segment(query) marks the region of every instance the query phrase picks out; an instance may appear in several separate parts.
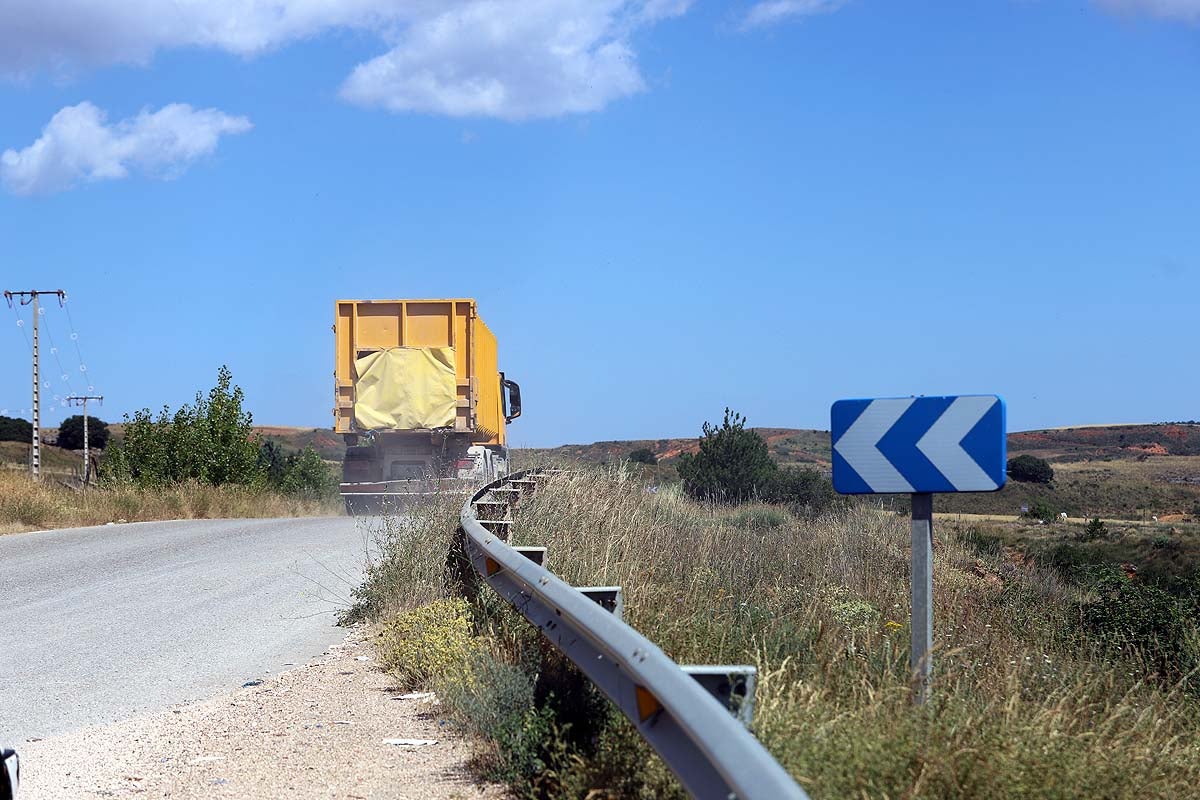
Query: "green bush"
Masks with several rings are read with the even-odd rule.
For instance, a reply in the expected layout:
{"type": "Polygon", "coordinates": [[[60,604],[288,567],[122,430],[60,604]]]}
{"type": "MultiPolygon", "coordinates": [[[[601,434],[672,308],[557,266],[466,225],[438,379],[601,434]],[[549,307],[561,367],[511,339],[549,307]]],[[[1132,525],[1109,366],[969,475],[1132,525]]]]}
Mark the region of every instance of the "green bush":
{"type": "Polygon", "coordinates": [[[555,739],[554,712],[550,706],[535,703],[533,680],[519,667],[499,661],[489,653],[481,650],[469,662],[469,678],[465,680],[443,680],[434,682],[439,698],[453,717],[470,732],[486,739],[486,751],[480,759],[483,777],[515,786],[529,785],[546,768],[545,749],[555,739]]]}
{"type": "Polygon", "coordinates": [[[1007,461],[1007,473],[1014,481],[1047,484],[1053,480],[1054,473],[1049,463],[1042,459],[1029,455],[1022,455],[1007,461]]]}
{"type": "Polygon", "coordinates": [[[278,484],[279,489],[287,493],[318,499],[329,498],[337,494],[339,480],[312,447],[308,446],[301,452],[289,457],[285,470],[278,484]]]}
{"type": "Polygon", "coordinates": [[[0,441],[15,441],[29,443],[32,439],[32,423],[23,419],[0,416],[0,441]]]}
{"type": "Polygon", "coordinates": [[[1176,679],[1200,668],[1200,649],[1195,622],[1190,616],[1186,605],[1159,587],[1142,583],[1111,570],[1100,576],[1094,587],[1096,598],[1080,603],[1079,614],[1081,628],[1112,649],[1131,653],[1142,658],[1146,665],[1160,676],[1176,679]]]}
{"type": "MultiPolygon", "coordinates": [[[[76,450],[84,449],[84,421],[82,415],[74,415],[64,419],[60,425],[57,440],[57,446],[65,449],[76,450]]],[[[88,446],[92,449],[104,449],[110,437],[109,424],[99,418],[89,416],[88,423],[88,446]]]]}
{"type": "Polygon", "coordinates": [[[842,502],[842,498],[835,491],[830,481],[815,470],[797,467],[783,467],[776,470],[764,493],[764,499],[770,502],[789,504],[799,515],[813,516],[842,502]]]}
{"type": "Polygon", "coordinates": [[[1048,523],[1057,520],[1058,512],[1047,501],[1038,500],[1033,502],[1029,505],[1029,509],[1025,514],[1027,518],[1041,520],[1048,523]]]}
{"type": "Polygon", "coordinates": [[[465,599],[435,601],[400,613],[385,623],[380,634],[379,650],[382,666],[396,678],[402,688],[409,689],[431,688],[438,683],[469,683],[474,680],[469,668],[482,643],[475,638],[470,606],[465,599]]]}
{"type": "Polygon", "coordinates": [[[628,459],[630,462],[654,465],[658,463],[657,457],[651,449],[647,448],[639,448],[634,450],[629,454],[628,459]]]}
{"type": "Polygon", "coordinates": [[[769,492],[776,478],[777,467],[770,457],[766,442],[756,432],[745,429],[745,418],[726,407],[723,424],[719,427],[704,421],[698,453],[681,455],[677,470],[682,480],[685,492],[693,498],[728,503],[736,503],[761,497],[769,492]]]}
{"type": "Polygon", "coordinates": [[[198,392],[193,407],[185,404],[172,415],[165,405],[155,421],[147,408],[125,416],[125,436],[122,445],[113,448],[102,464],[102,478],[144,486],[171,485],[191,480],[211,485],[260,483],[264,478],[264,470],[260,463],[258,438],[252,431],[252,415],[242,409],[244,394],[240,387],[233,386],[231,372],[224,366],[219,370],[217,384],[206,396],[198,392]]]}
{"type": "Polygon", "coordinates": [[[1103,521],[1098,518],[1093,518],[1082,531],[1078,532],[1075,537],[1077,541],[1085,542],[1089,542],[1107,538],[1109,534],[1107,527],[1103,521]]]}

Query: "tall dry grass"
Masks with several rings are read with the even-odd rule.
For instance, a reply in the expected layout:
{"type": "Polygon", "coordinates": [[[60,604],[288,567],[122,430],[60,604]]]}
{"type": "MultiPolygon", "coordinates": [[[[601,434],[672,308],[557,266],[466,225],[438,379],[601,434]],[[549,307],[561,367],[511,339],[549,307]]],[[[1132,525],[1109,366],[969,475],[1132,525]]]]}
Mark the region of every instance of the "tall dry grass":
{"type": "MultiPolygon", "coordinates": [[[[704,507],[668,490],[652,495],[620,469],[555,476],[517,510],[514,543],[548,546],[550,569],[577,585],[622,585],[627,619],[680,663],[748,663],[761,671],[754,731],[814,798],[1051,798],[1200,797],[1200,707],[1194,695],[1152,682],[1136,662],[1104,657],[1077,632],[1073,591],[1044,570],[975,551],[949,529],[935,529],[934,567],[936,646],[932,703],[915,709],[908,698],[909,532],[907,519],[861,507],[810,520],[769,506],[704,507]]],[[[615,721],[570,756],[552,764],[556,779],[526,784],[552,796],[575,796],[591,787],[622,797],[670,796],[679,790],[624,724],[615,721]]],[[[434,506],[411,513],[399,565],[376,588],[377,606],[398,608],[442,595],[445,550],[458,508],[434,506]]],[[[535,672],[545,667],[520,619],[485,599],[481,627],[506,644],[496,650],[535,672]]]]}
{"type": "Polygon", "coordinates": [[[51,528],[75,527],[122,521],[128,522],[175,519],[288,517],[325,515],[341,513],[341,505],[332,501],[319,501],[279,494],[262,488],[237,486],[213,486],[191,483],[152,489],[141,489],[123,486],[80,490],[69,487],[51,478],[35,482],[27,474],[0,470],[0,534],[51,528]]]}

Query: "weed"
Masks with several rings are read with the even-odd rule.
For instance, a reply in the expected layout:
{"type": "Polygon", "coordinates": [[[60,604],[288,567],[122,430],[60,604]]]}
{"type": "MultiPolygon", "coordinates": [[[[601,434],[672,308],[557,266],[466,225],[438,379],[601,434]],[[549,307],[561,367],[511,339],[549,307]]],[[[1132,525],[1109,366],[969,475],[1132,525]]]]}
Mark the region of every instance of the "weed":
{"type": "Polygon", "coordinates": [[[475,637],[469,604],[463,599],[444,599],[401,612],[383,625],[378,646],[382,666],[406,689],[425,688],[433,684],[469,686],[476,677],[471,672],[475,657],[480,650],[480,642],[475,637]]]}

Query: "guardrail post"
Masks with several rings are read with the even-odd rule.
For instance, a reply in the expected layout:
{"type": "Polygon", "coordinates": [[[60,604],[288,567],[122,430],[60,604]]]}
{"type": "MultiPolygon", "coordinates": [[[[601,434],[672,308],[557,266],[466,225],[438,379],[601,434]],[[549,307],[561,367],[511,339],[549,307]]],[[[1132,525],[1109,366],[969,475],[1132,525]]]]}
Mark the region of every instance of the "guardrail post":
{"type": "Polygon", "coordinates": [[[729,710],[740,721],[748,727],[752,724],[757,671],[753,665],[682,665],[681,669],[692,677],[729,710]]]}
{"type": "Polygon", "coordinates": [[[599,605],[612,613],[619,619],[623,619],[623,596],[620,586],[603,586],[601,587],[576,587],[580,592],[599,605]]]}
{"type": "Polygon", "coordinates": [[[543,547],[519,546],[512,548],[531,561],[540,566],[545,566],[547,548],[543,547]]]}

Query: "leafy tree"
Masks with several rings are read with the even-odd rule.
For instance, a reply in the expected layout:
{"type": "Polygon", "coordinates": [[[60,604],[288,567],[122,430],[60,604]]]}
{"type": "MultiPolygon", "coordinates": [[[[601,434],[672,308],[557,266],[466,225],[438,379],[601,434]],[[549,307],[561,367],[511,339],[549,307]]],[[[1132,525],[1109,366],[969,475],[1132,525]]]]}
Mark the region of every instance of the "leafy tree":
{"type": "Polygon", "coordinates": [[[103,476],[110,479],[131,482],[144,486],[171,484],[191,480],[214,485],[229,484],[253,484],[265,480],[265,471],[261,463],[258,437],[252,433],[252,415],[242,409],[244,394],[241,388],[233,385],[230,371],[224,366],[219,370],[217,384],[207,395],[197,393],[194,405],[183,405],[172,415],[166,405],[155,420],[147,408],[125,416],[125,438],[122,446],[114,448],[103,463],[103,476]]]}
{"type": "Polygon", "coordinates": [[[651,449],[642,447],[634,450],[629,454],[628,459],[630,462],[654,465],[658,463],[657,457],[651,449]]]}
{"type": "Polygon", "coordinates": [[[29,443],[32,438],[32,423],[23,419],[0,416],[0,441],[15,441],[29,443]]]}
{"type": "Polygon", "coordinates": [[[268,483],[275,486],[280,485],[288,469],[288,457],[283,447],[273,440],[268,439],[262,442],[259,447],[258,463],[260,468],[264,471],[265,477],[268,483]]]}
{"type": "Polygon", "coordinates": [[[770,457],[766,442],[756,432],[745,429],[745,418],[726,407],[723,424],[719,427],[704,422],[697,454],[683,454],[677,468],[685,490],[693,498],[731,503],[743,501],[763,496],[773,487],[776,476],[777,467],[770,457]]]}
{"type": "MultiPolygon", "coordinates": [[[[73,415],[63,420],[59,427],[57,446],[67,449],[76,450],[84,449],[84,421],[82,415],[73,415]]],[[[110,437],[109,425],[100,418],[88,416],[88,444],[91,449],[104,449],[110,437]]]]}
{"type": "Polygon", "coordinates": [[[772,502],[789,504],[797,513],[816,514],[842,502],[842,498],[837,494],[829,480],[813,469],[789,466],[776,469],[773,479],[764,494],[763,499],[772,502]]]}
{"type": "Polygon", "coordinates": [[[1054,473],[1049,463],[1042,459],[1026,454],[1009,460],[1007,464],[1007,473],[1014,481],[1048,484],[1053,480],[1054,473]]]}
{"type": "Polygon", "coordinates": [[[310,445],[302,451],[288,458],[286,469],[277,486],[286,493],[317,499],[329,498],[337,493],[339,480],[314,449],[310,445]]]}

